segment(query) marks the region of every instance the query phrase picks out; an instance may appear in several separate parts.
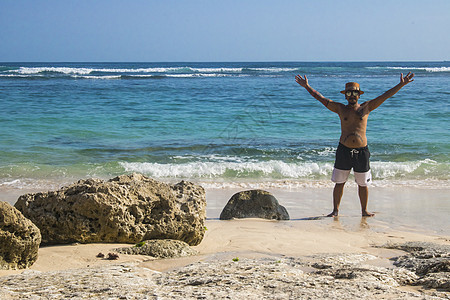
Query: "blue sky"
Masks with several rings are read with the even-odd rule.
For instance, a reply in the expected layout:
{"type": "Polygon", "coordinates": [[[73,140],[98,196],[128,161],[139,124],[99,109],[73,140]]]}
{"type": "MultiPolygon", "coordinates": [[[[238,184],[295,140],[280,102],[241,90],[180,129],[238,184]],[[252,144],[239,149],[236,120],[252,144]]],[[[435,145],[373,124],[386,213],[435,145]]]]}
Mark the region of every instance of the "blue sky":
{"type": "Polygon", "coordinates": [[[121,61],[154,62],[171,61],[417,61],[450,60],[450,39],[447,32],[450,27],[450,0],[347,1],[325,0],[305,1],[187,0],[183,1],[171,0],[96,0],[49,1],[0,0],[0,61],[121,61]]]}

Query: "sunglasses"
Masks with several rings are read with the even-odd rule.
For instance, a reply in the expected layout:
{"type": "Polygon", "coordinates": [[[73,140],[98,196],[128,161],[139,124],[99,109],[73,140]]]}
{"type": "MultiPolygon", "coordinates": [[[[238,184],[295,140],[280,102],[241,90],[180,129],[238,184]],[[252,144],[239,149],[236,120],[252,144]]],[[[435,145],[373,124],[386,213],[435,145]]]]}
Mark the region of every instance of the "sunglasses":
{"type": "Polygon", "coordinates": [[[345,92],[346,96],[356,96],[360,95],[360,91],[358,90],[349,90],[345,92]]]}

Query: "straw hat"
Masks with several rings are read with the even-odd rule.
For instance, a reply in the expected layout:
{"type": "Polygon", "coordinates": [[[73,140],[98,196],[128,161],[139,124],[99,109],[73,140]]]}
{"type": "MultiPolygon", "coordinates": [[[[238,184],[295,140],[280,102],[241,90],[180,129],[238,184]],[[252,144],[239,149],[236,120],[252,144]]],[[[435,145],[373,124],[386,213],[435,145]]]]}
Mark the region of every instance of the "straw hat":
{"type": "Polygon", "coordinates": [[[360,90],[360,85],[358,83],[354,82],[347,82],[345,86],[345,90],[341,91],[342,94],[344,94],[347,92],[345,91],[352,90],[357,90],[359,91],[361,95],[365,93],[364,92],[360,90]]]}

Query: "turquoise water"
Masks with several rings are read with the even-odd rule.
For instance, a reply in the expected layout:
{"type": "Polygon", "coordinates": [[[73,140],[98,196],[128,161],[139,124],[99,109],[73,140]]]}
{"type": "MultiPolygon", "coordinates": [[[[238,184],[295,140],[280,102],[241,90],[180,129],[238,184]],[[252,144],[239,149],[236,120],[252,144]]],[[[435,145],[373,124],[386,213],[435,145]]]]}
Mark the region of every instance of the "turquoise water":
{"type": "Polygon", "coordinates": [[[344,96],[339,93],[347,81],[358,81],[365,92],[360,102],[372,99],[397,84],[401,72],[416,72],[415,80],[369,115],[367,134],[372,155],[372,168],[375,181],[410,183],[434,180],[440,185],[450,180],[450,136],[449,132],[450,62],[307,63],[297,62],[237,63],[0,63],[0,186],[24,187],[38,180],[63,181],[95,176],[104,178],[135,171],[160,179],[171,180],[185,179],[223,184],[246,181],[267,182],[287,181],[293,183],[329,180],[340,132],[338,116],[325,108],[294,81],[295,74],[307,74],[311,85],[329,99],[346,103],[344,96]]]}

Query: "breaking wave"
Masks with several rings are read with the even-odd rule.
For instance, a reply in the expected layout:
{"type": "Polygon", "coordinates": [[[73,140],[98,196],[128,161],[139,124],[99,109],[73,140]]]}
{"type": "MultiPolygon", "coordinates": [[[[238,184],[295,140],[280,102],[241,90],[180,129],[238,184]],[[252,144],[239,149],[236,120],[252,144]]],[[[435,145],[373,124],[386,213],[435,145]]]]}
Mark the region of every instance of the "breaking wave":
{"type": "MultiPolygon", "coordinates": [[[[289,163],[277,160],[270,161],[228,162],[224,161],[220,162],[193,162],[178,164],[167,164],[144,162],[119,162],[126,172],[137,172],[158,178],[195,178],[228,179],[236,178],[259,179],[323,179],[331,176],[333,168],[333,163],[327,162],[295,162],[289,163]]],[[[410,162],[372,162],[371,166],[374,179],[382,180],[389,179],[414,179],[427,178],[450,179],[448,174],[449,164],[440,163],[427,159],[426,160],[410,162]]]]}
{"type": "Polygon", "coordinates": [[[402,70],[414,72],[415,71],[435,72],[450,72],[450,67],[446,67],[442,66],[443,67],[367,67],[367,69],[377,69],[396,70],[402,70]]]}

